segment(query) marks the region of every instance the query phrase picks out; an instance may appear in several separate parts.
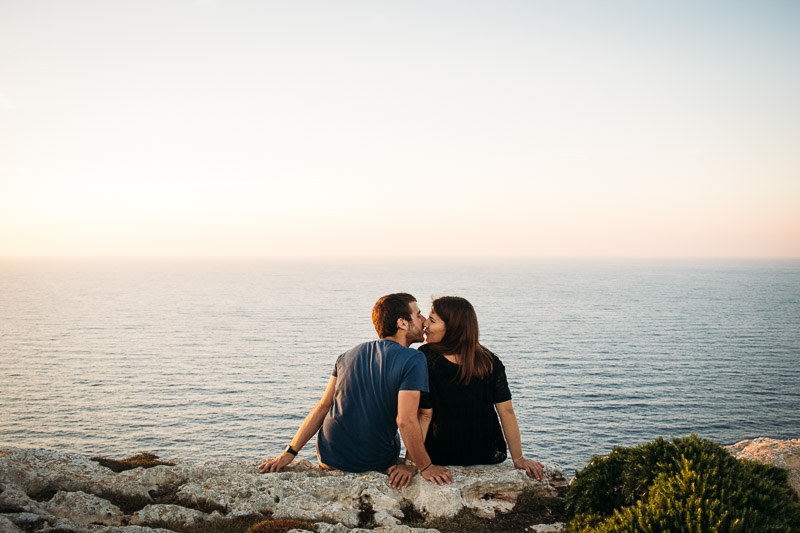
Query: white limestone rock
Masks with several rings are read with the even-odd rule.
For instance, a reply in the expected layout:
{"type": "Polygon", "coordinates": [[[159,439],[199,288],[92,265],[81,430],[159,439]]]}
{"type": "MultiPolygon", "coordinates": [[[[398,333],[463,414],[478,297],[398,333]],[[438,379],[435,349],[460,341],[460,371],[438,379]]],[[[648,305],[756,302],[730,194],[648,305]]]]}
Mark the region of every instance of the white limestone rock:
{"type": "Polygon", "coordinates": [[[261,475],[252,463],[230,461],[226,462],[217,461],[193,466],[182,466],[186,481],[176,493],[176,503],[187,506],[220,510],[232,516],[244,516],[269,513],[274,511],[286,493],[280,479],[272,476],[261,475]]]}
{"type": "Polygon", "coordinates": [[[354,473],[325,471],[306,461],[298,460],[279,473],[259,474],[255,462],[217,461],[194,465],[182,463],[145,469],[141,468],[116,473],[81,456],[48,451],[10,448],[0,451],[0,502],[11,512],[28,512],[42,520],[55,514],[90,528],[93,521],[120,528],[122,523],[138,526],[160,523],[192,524],[215,517],[223,519],[244,516],[266,516],[340,525],[347,529],[370,527],[385,531],[408,531],[400,523],[406,510],[426,518],[451,517],[467,506],[485,518],[510,510],[522,492],[528,490],[545,499],[563,497],[568,485],[563,473],[556,465],[547,465],[543,482],[532,479],[509,463],[489,466],[453,467],[454,483],[443,486],[432,485],[417,474],[409,487],[397,490],[390,486],[386,475],[378,472],[354,473]],[[37,503],[36,498],[55,491],[63,492],[50,504],[37,503]],[[82,516],[67,513],[68,508],[81,508],[82,516]],[[81,502],[70,502],[69,498],[79,498],[81,502]],[[133,515],[119,516],[127,510],[133,515]]]}
{"type": "Polygon", "coordinates": [[[144,526],[157,523],[191,526],[199,524],[209,520],[218,519],[222,517],[217,511],[209,515],[202,512],[177,505],[167,504],[151,504],[133,514],[130,520],[131,525],[140,525],[144,526]]]}
{"type": "Polygon", "coordinates": [[[2,516],[17,526],[23,529],[32,529],[35,527],[53,523],[56,521],[56,517],[39,515],[35,513],[24,512],[22,513],[11,513],[5,514],[2,516]]]}
{"type": "Polygon", "coordinates": [[[371,531],[382,533],[440,533],[438,530],[429,528],[414,528],[409,526],[403,525],[396,525],[398,526],[377,527],[371,531]]]}
{"type": "MultiPolygon", "coordinates": [[[[430,529],[406,526],[401,525],[399,526],[380,526],[373,529],[367,529],[360,527],[349,529],[345,528],[341,530],[341,533],[424,533],[440,533],[438,529],[430,529]]],[[[340,533],[340,530],[325,530],[321,532],[317,530],[318,533],[330,533],[328,532],[340,533]]],[[[303,533],[299,530],[293,529],[287,533],[294,531],[298,533],[303,533]]]]}
{"type": "Polygon", "coordinates": [[[38,449],[12,449],[0,451],[0,483],[17,487],[29,495],[33,495],[55,491],[75,492],[79,491],[108,498],[145,503],[152,502],[151,493],[156,493],[169,486],[182,483],[180,469],[162,466],[149,469],[138,468],[120,473],[116,473],[83,456],[38,449]]]}
{"type": "Polygon", "coordinates": [[[358,526],[361,520],[359,515],[365,510],[370,522],[379,525],[397,525],[402,514],[399,495],[390,496],[390,491],[394,490],[388,485],[386,476],[375,472],[356,474],[337,471],[329,472],[313,467],[309,463],[296,466],[292,465],[283,472],[263,475],[262,477],[274,477],[282,483],[284,496],[277,504],[274,510],[273,518],[292,518],[313,522],[341,523],[350,528],[358,526]]]}
{"type": "Polygon", "coordinates": [[[22,529],[21,529],[9,519],[3,516],[0,516],[0,531],[4,533],[24,533],[22,529]]]}
{"type": "Polygon", "coordinates": [[[323,522],[319,522],[314,524],[314,526],[316,533],[349,533],[350,529],[342,523],[332,524],[323,522]]]}
{"type": "Polygon", "coordinates": [[[140,526],[122,526],[118,527],[111,527],[103,529],[103,533],[176,533],[170,529],[157,528],[153,528],[140,526]]]}
{"type": "Polygon", "coordinates": [[[80,491],[76,492],[70,492],[58,491],[46,505],[46,509],[52,515],[67,519],[78,524],[86,524],[121,525],[124,514],[120,509],[106,500],[97,497],[80,491]]]}
{"type": "Polygon", "coordinates": [[[453,477],[453,484],[438,487],[416,475],[409,487],[400,490],[408,500],[412,502],[417,510],[427,517],[452,517],[465,507],[469,507],[480,516],[491,518],[498,512],[506,512],[511,510],[524,490],[528,489],[539,497],[554,498],[566,492],[567,482],[563,472],[554,465],[547,465],[543,482],[528,477],[522,470],[515,469],[509,462],[490,466],[450,467],[453,477]]]}
{"type": "Polygon", "coordinates": [[[0,509],[4,513],[19,513],[48,514],[44,505],[32,499],[22,490],[16,487],[4,484],[0,484],[0,509]]]}
{"type": "Polygon", "coordinates": [[[800,496],[800,439],[786,440],[778,440],[767,438],[757,438],[755,439],[742,441],[726,448],[732,455],[740,459],[748,459],[775,466],[787,470],[789,483],[800,496]]]}
{"type": "Polygon", "coordinates": [[[560,523],[548,524],[542,524],[530,526],[526,531],[533,533],[562,533],[565,529],[565,523],[560,523]]]}
{"type": "Polygon", "coordinates": [[[99,479],[112,472],[85,458],[75,455],[68,455],[47,450],[31,449],[12,449],[0,451],[0,483],[16,486],[28,494],[37,494],[52,490],[80,490],[85,487],[88,482],[99,479]]]}
{"type": "MultiPolygon", "coordinates": [[[[46,516],[29,513],[4,514],[3,517],[20,529],[24,531],[32,531],[45,533],[51,531],[57,531],[60,533],[92,533],[101,531],[104,532],[108,531],[108,526],[79,524],[68,519],[52,516],[46,516]]],[[[0,529],[4,533],[5,529],[0,529]]]]}
{"type": "Polygon", "coordinates": [[[311,496],[302,494],[289,497],[282,501],[272,516],[276,519],[292,519],[310,522],[319,522],[342,523],[349,527],[358,526],[359,520],[357,507],[351,503],[319,501],[311,496]]]}

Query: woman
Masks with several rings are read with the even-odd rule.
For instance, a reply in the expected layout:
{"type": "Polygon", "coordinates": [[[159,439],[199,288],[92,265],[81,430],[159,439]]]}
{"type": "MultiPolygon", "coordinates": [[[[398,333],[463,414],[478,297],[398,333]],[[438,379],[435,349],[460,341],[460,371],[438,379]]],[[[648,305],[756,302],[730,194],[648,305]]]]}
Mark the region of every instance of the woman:
{"type": "Polygon", "coordinates": [[[500,360],[478,342],[479,332],[477,317],[473,307],[467,300],[459,297],[442,297],[433,301],[425,332],[427,344],[420,347],[428,361],[430,393],[420,399],[420,421],[428,454],[435,464],[454,465],[495,464],[507,459],[506,441],[515,467],[526,471],[529,476],[542,480],[543,464],[523,457],[519,428],[512,404],[504,367],[500,360]]]}

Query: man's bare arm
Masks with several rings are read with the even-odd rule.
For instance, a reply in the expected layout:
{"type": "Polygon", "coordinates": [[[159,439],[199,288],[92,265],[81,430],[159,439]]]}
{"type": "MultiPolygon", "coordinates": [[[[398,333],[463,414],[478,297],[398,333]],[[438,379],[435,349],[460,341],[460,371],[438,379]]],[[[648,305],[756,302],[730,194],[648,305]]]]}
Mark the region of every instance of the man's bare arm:
{"type": "MultiPolygon", "coordinates": [[[[335,389],[336,377],[332,376],[330,379],[322,398],[310,412],[304,420],[290,444],[293,450],[299,452],[306,443],[315,435],[322,425],[325,417],[333,403],[335,389]]],[[[262,473],[279,471],[294,459],[294,455],[284,452],[273,459],[268,459],[259,465],[259,471],[262,473]]]]}
{"type": "Polygon", "coordinates": [[[435,484],[441,485],[452,482],[452,475],[449,470],[441,466],[433,465],[424,447],[424,442],[420,422],[417,416],[420,391],[404,391],[400,390],[398,394],[398,411],[397,424],[411,460],[417,464],[423,478],[435,484]]]}

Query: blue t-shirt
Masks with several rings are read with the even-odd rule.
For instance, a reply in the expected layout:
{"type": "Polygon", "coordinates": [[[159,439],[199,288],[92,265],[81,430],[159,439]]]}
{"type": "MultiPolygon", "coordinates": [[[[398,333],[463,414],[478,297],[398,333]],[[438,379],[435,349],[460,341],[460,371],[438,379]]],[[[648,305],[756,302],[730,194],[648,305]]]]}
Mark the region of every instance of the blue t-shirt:
{"type": "Polygon", "coordinates": [[[364,343],[353,348],[338,357],[332,375],[336,377],[334,400],[318,434],[317,447],[320,460],[324,464],[344,471],[359,472],[370,470],[383,470],[394,464],[400,452],[400,440],[396,423],[399,391],[404,390],[428,391],[427,363],[424,355],[417,350],[411,349],[389,340],[380,340],[364,343]]]}

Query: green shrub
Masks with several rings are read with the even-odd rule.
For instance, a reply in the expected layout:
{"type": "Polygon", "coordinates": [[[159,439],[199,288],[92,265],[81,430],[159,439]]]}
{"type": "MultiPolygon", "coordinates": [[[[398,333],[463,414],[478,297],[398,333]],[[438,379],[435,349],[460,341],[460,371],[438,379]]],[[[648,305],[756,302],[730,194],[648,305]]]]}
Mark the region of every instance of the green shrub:
{"type": "Polygon", "coordinates": [[[800,532],[800,502],[786,480],[786,472],[778,468],[753,462],[737,460],[719,445],[693,435],[668,442],[661,438],[633,448],[616,448],[606,457],[594,457],[588,466],[577,474],[565,501],[566,512],[571,519],[568,530],[572,533],[665,532],[731,533],[740,532],[800,532]]]}

